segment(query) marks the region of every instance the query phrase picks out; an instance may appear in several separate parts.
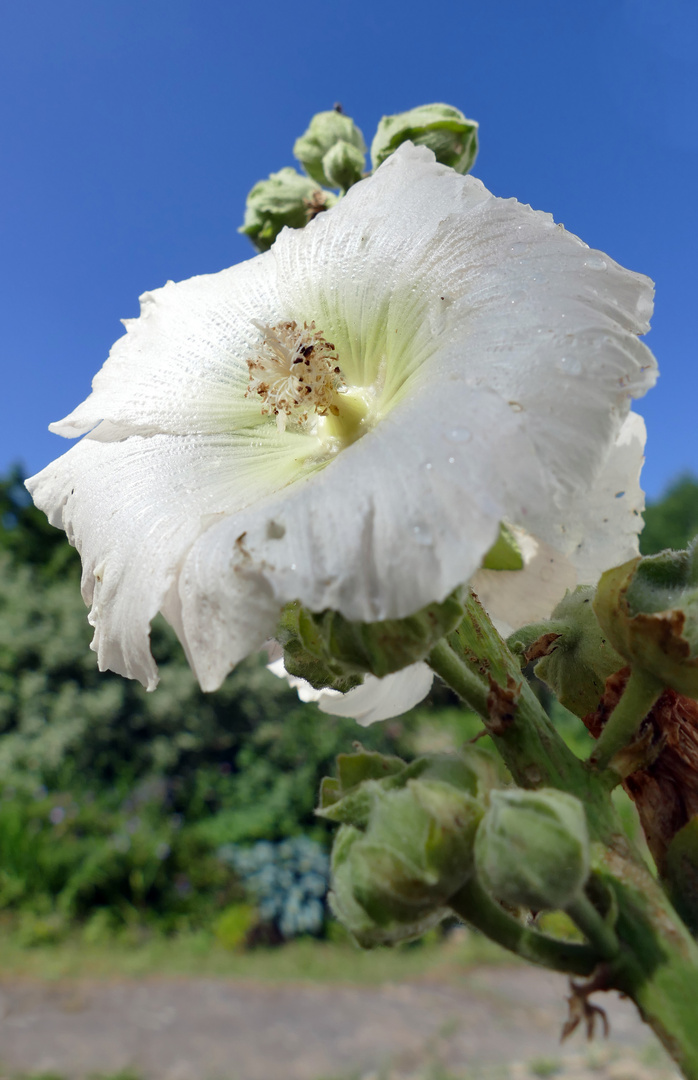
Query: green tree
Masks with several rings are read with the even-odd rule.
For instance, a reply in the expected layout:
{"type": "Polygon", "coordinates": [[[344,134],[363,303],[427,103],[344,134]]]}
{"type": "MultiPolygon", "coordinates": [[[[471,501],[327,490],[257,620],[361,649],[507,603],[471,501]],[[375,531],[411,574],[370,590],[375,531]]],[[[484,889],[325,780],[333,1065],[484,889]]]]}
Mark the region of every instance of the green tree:
{"type": "Polygon", "coordinates": [[[686,547],[688,543],[698,532],[698,480],[689,475],[684,475],[671,484],[660,500],[649,503],[644,514],[645,526],[640,538],[641,552],[646,555],[654,554],[666,548],[682,549],[686,547]]]}

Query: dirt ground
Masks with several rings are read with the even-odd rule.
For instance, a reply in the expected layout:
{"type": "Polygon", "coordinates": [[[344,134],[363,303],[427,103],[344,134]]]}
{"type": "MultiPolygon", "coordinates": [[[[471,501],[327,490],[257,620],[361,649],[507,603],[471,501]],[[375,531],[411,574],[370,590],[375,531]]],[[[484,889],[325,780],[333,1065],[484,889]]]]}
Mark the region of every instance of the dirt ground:
{"type": "MultiPolygon", "coordinates": [[[[521,1078],[529,1074],[524,1063],[546,1059],[549,1076],[556,1067],[574,1078],[587,1076],[589,1057],[582,1034],[576,1033],[561,1050],[558,1036],[567,1012],[565,978],[544,971],[522,968],[474,968],[462,986],[424,982],[373,987],[296,984],[273,985],[221,979],[156,979],[141,981],[66,981],[60,982],[0,981],[0,1064],[6,1072],[54,1072],[70,1078],[129,1069],[150,1080],[315,1080],[322,1078],[377,1076],[382,1068],[399,1077],[422,1075],[431,1061],[458,1074],[494,1071],[521,1078]]],[[[595,1067],[598,1078],[602,1060],[615,1063],[612,1080],[645,1080],[657,1074],[640,1062],[652,1059],[653,1036],[638,1018],[633,1006],[611,994],[598,996],[611,1024],[611,1040],[595,1067]]]]}

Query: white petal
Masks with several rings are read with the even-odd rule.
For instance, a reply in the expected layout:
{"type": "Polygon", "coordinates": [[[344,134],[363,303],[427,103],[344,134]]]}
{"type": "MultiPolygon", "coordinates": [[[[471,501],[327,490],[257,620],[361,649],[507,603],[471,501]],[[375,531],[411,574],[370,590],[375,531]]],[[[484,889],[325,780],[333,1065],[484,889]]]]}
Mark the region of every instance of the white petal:
{"type": "MultiPolygon", "coordinates": [[[[595,584],[603,571],[630,559],[639,554],[638,535],[643,525],[642,514],[646,500],[639,481],[644,455],[646,432],[643,417],[631,412],[626,419],[614,443],[610,449],[598,479],[586,496],[576,503],[573,514],[567,519],[565,537],[570,560],[577,569],[580,584],[595,584]]],[[[558,547],[563,548],[562,538],[556,541],[558,547]]]]}
{"type": "MultiPolygon", "coordinates": [[[[274,435],[261,455],[245,441],[231,435],[183,438],[169,436],[133,437],[119,442],[103,442],[88,436],[27,483],[37,505],[46,512],[52,524],[64,529],[82,556],[82,592],[86,603],[92,605],[90,621],[95,628],[93,644],[102,670],[109,669],[139,680],[151,690],[157,683],[156,667],[149,649],[149,624],[157,612],[163,608],[186,645],[177,610],[177,589],[172,589],[185,554],[196,538],[215,520],[282,486],[297,475],[298,468],[292,447],[274,435]]],[[[261,604],[254,604],[244,614],[256,627],[261,604]]]]}
{"type": "Polygon", "coordinates": [[[194,544],[179,575],[183,628],[200,680],[206,670],[206,687],[217,685],[242,657],[261,648],[275,628],[271,614],[255,640],[244,640],[238,629],[256,595],[274,596],[278,608],[296,598],[315,611],[331,608],[359,622],[404,617],[432,601],[442,599],[473,574],[496,537],[500,521],[516,506],[520,520],[526,508],[544,497],[546,488],[534,455],[513,414],[495,394],[472,390],[473,413],[468,417],[468,440],[463,442],[460,404],[455,393],[445,400],[431,387],[420,396],[405,400],[376,427],[309,480],[287,489],[279,496],[212,525],[194,544]],[[492,451],[492,432],[496,431],[516,466],[492,451]]]}
{"type": "Polygon", "coordinates": [[[246,359],[261,335],[251,320],[273,321],[278,318],[279,305],[273,256],[266,254],[216,274],[198,276],[176,284],[172,282],[141,297],[141,317],[125,321],[127,333],[114,344],[109,357],[93,381],[92,394],[65,419],[50,426],[52,431],[70,438],[86,432],[102,421],[109,423],[110,438],[121,438],[129,434],[171,433],[175,434],[218,433],[269,424],[261,415],[258,403],[244,398],[249,374],[246,359]]]}
{"type": "Polygon", "coordinates": [[[304,679],[288,674],[282,657],[268,664],[267,668],[277,677],[286,678],[290,686],[296,689],[301,701],[317,703],[321,711],[333,715],[355,719],[363,726],[404,714],[424,699],[429,692],[433,681],[433,671],[424,663],[416,663],[398,672],[380,679],[367,673],[362,684],[345,693],[329,688],[318,690],[304,679]]]}
{"type": "Polygon", "coordinates": [[[321,711],[333,715],[353,718],[363,726],[404,714],[424,699],[429,692],[433,681],[433,671],[424,663],[418,663],[380,679],[367,675],[362,684],[339,696],[324,694],[318,702],[321,711]]]}

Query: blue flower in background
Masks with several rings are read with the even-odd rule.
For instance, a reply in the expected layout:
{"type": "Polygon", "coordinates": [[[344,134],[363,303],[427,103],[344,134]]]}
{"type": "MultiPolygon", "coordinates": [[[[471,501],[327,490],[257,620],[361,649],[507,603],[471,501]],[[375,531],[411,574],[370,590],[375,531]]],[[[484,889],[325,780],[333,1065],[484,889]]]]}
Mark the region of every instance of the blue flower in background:
{"type": "Polygon", "coordinates": [[[306,934],[319,934],[322,930],[325,917],[325,899],[329,885],[330,857],[318,843],[306,837],[300,836],[277,843],[261,841],[249,848],[227,843],[218,850],[218,857],[235,871],[242,881],[251,898],[256,902],[261,919],[275,924],[284,939],[306,934]]]}

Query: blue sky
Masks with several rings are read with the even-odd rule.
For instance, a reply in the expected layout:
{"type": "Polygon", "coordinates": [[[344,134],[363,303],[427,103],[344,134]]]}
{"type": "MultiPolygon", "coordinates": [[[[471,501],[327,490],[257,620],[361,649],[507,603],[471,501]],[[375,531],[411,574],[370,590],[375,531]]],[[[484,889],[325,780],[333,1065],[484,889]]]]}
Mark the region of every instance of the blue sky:
{"type": "Polygon", "coordinates": [[[481,152],[474,171],[497,195],[513,196],[549,212],[588,243],[657,281],[656,311],[649,342],[659,360],[663,378],[640,407],[650,428],[644,487],[654,496],[683,469],[698,473],[695,414],[698,383],[692,318],[698,299],[696,178],[698,174],[698,5],[692,0],[588,0],[578,4],[544,0],[412,4],[409,0],[357,0],[344,4],[240,4],[232,0],[24,0],[5,7],[0,36],[0,307],[2,311],[3,422],[0,431],[0,469],[19,459],[33,472],[69,446],[45,428],[81,400],[121,329],[119,318],[136,316],[138,294],[170,280],[218,270],[253,254],[248,241],[237,234],[247,191],[256,180],[292,162],[291,147],[314,113],[340,100],[370,140],[380,116],[431,101],[454,103],[481,124],[481,152]]]}

